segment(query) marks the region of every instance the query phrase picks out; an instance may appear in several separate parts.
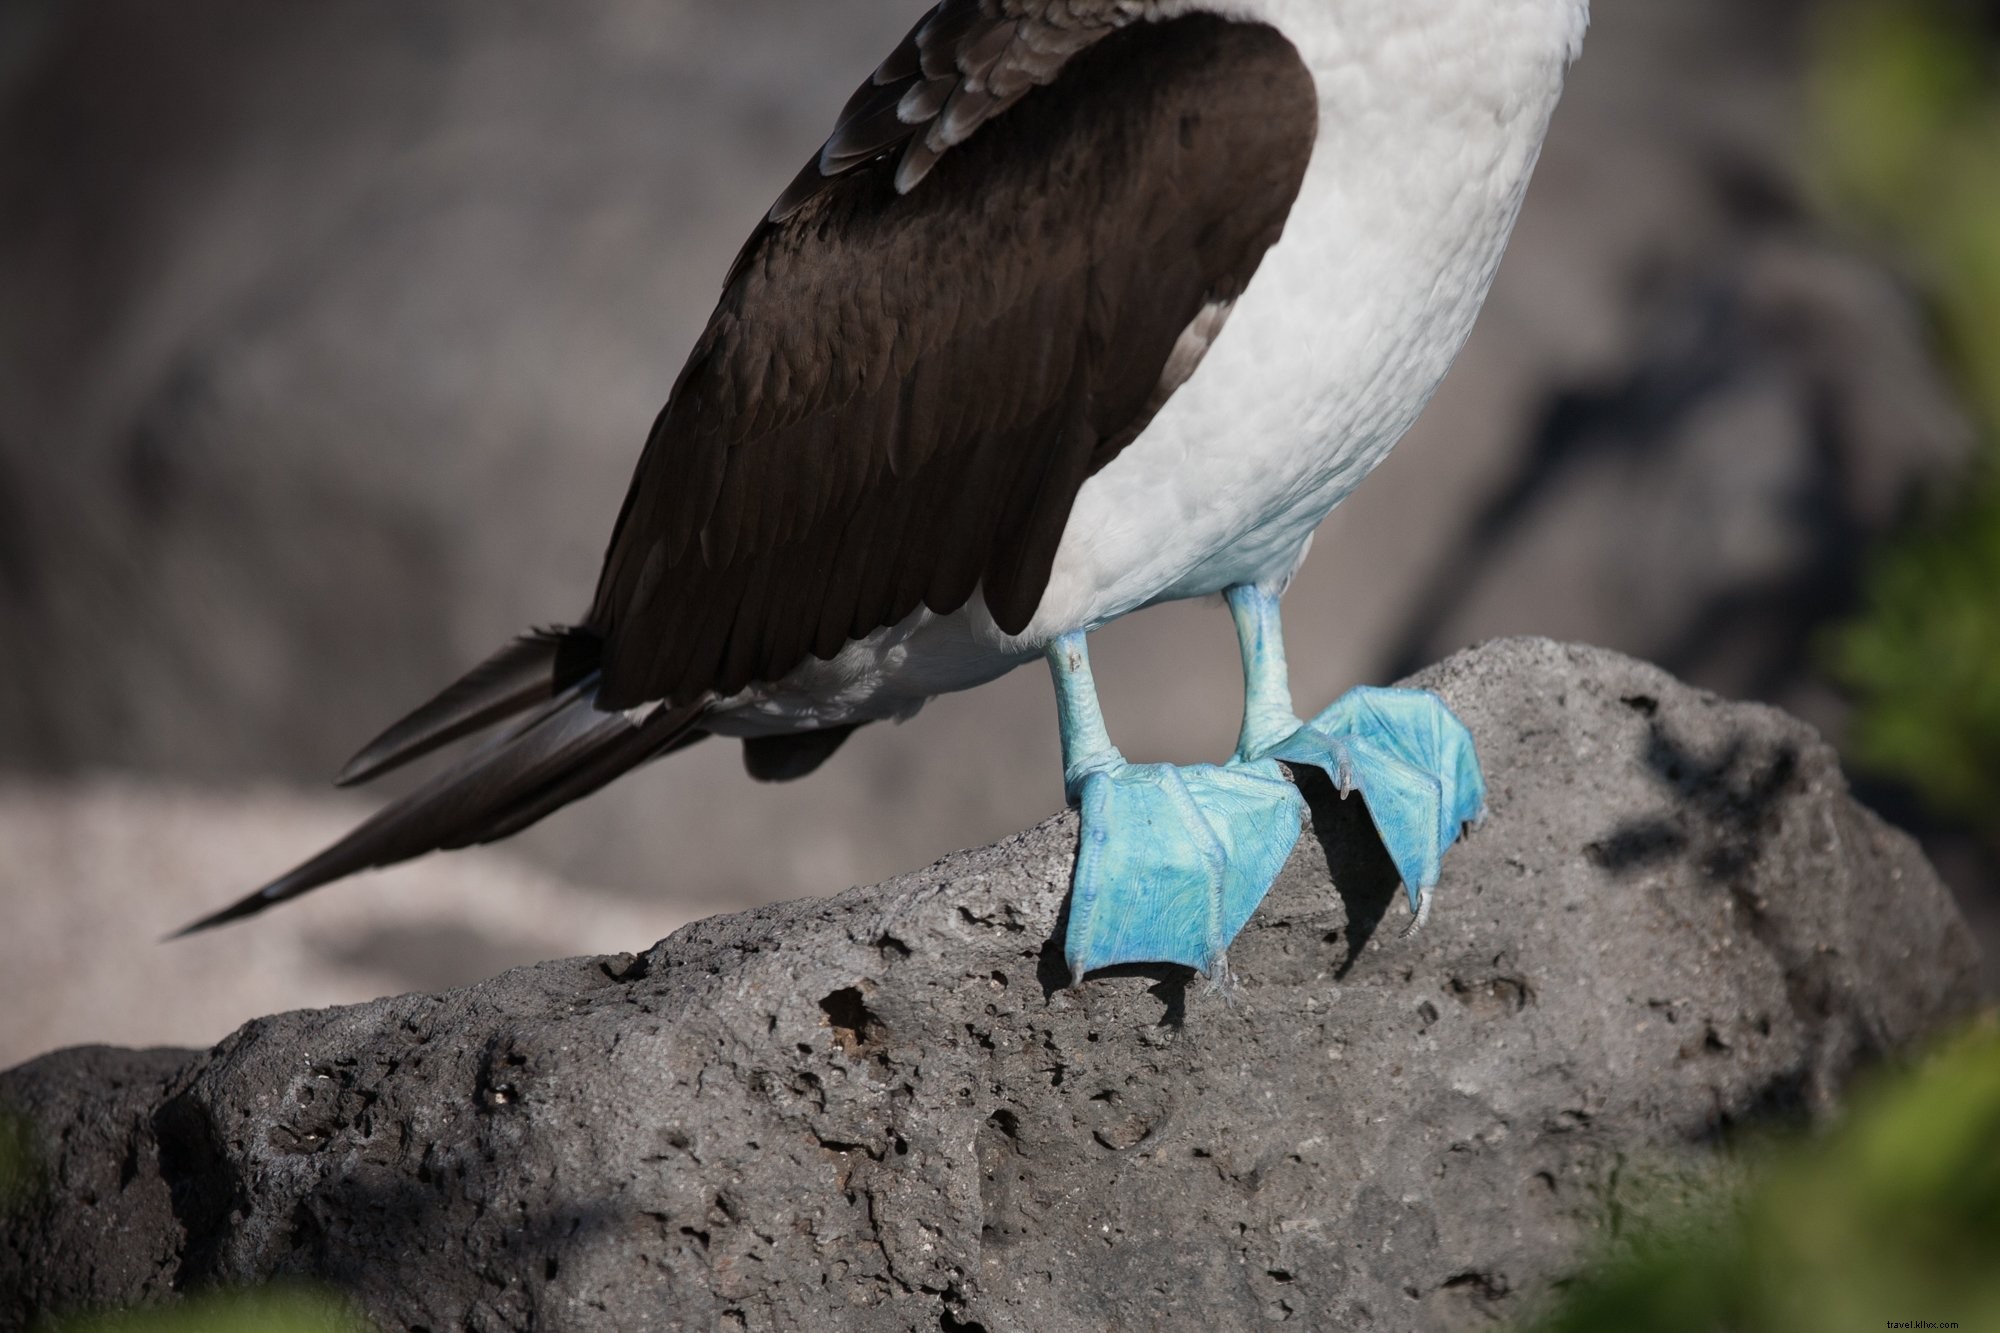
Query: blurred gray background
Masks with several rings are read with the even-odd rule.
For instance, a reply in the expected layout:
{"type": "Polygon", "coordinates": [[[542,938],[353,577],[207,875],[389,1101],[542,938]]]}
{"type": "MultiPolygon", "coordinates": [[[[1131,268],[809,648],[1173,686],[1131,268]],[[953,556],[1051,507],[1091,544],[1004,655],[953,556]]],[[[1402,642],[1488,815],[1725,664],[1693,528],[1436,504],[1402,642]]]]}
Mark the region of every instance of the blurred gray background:
{"type": "MultiPolygon", "coordinates": [[[[158,934],[302,857],[371,805],[324,785],[359,742],[517,631],[581,612],[639,446],[745,232],[824,135],[835,110],[921,9],[907,0],[335,0],[10,0],[0,10],[0,864],[0,1064],[73,1040],[210,1041],[258,1011],[469,980],[512,962],[585,949],[642,948],[692,914],[874,881],[1026,826],[1061,805],[1060,766],[1046,679],[1032,669],[860,737],[810,782],[758,788],[721,743],[663,761],[507,846],[351,884],[193,944],[157,946],[158,934]]],[[[1327,527],[1288,604],[1295,679],[1304,708],[1495,634],[1544,633],[1640,653],[1722,693],[1779,702],[1839,736],[1844,704],[1814,669],[1813,636],[1853,605],[1860,553],[1968,458],[1973,436],[1932,356],[1921,308],[1878,259],[1835,241],[1800,200],[1803,2],[1603,0],[1496,294],[1468,351],[1424,422],[1327,527]]],[[[1135,758],[1215,759],[1233,742],[1241,689],[1226,615],[1190,604],[1141,614],[1101,635],[1100,672],[1114,736],[1135,758]]]]}

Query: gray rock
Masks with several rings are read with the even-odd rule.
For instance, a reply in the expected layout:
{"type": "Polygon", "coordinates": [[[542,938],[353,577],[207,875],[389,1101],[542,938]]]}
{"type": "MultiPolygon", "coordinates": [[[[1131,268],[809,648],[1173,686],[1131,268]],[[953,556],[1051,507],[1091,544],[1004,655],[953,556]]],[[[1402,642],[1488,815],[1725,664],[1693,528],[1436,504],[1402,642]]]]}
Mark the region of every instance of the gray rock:
{"type": "Polygon", "coordinates": [[[1451,859],[1430,929],[1405,938],[1394,877],[1357,804],[1312,790],[1314,829],[1232,953],[1234,983],[1218,990],[1176,968],[1123,968],[1067,990],[1056,939],[1075,828],[1069,816],[874,888],[698,922],[641,955],[548,962],[467,989],[254,1021],[209,1053],[61,1051],[0,1077],[0,1099],[31,1119],[46,1184],[7,1226],[0,1261],[0,1325],[19,1328],[36,1313],[291,1274],[347,1289],[383,1327],[402,1329],[1027,1329],[1324,1327],[1449,1328],[1520,1313],[1631,1214],[1714,1175],[1737,1126],[1824,1116],[1857,1068],[1900,1052],[1975,1005],[1975,948],[1915,845],[1852,802],[1830,749],[1785,714],[1693,692],[1654,668],[1596,650],[1514,639],[1464,654],[1425,674],[1478,736],[1492,783],[1491,817],[1451,859]]]}

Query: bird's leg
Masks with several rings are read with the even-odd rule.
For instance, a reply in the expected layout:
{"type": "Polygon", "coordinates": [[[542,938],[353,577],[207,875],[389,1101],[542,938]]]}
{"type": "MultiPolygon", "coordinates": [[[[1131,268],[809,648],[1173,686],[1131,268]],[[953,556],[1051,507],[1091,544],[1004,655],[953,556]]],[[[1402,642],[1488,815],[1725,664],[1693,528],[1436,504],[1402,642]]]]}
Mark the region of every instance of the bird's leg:
{"type": "Polygon", "coordinates": [[[1258,758],[1290,737],[1302,725],[1294,711],[1277,597],[1254,587],[1238,585],[1225,594],[1236,628],[1242,659],[1245,683],[1244,715],[1235,756],[1237,763],[1258,758]]]}
{"type": "Polygon", "coordinates": [[[1358,790],[1402,880],[1418,925],[1427,917],[1443,854],[1457,838],[1462,827],[1484,815],[1485,788],[1470,732],[1436,695],[1421,691],[1363,688],[1353,689],[1307,724],[1293,716],[1277,594],[1259,586],[1237,586],[1225,594],[1237,627],[1246,680],[1245,714],[1235,764],[1281,760],[1323,769],[1345,795],[1358,790]]]}
{"type": "Polygon", "coordinates": [[[1130,765],[1111,743],[1102,718],[1082,631],[1055,640],[1046,650],[1057,692],[1068,800],[1080,809],[1081,829],[1064,954],[1074,983],[1093,970],[1124,963],[1177,962],[1216,977],[1224,966],[1225,952],[1281,870],[1301,832],[1302,799],[1274,762],[1258,761],[1221,766],[1130,765]]]}

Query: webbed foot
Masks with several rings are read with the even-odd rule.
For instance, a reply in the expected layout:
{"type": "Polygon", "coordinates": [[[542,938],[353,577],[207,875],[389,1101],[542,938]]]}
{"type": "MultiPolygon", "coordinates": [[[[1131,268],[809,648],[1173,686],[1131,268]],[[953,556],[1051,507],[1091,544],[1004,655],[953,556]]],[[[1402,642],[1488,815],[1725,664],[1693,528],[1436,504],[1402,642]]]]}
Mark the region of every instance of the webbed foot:
{"type": "Polygon", "coordinates": [[[1243,928],[1284,865],[1300,835],[1303,799],[1275,763],[1265,760],[1226,767],[1111,764],[1083,776],[1079,790],[1082,826],[1064,954],[1074,983],[1096,969],[1132,962],[1176,962],[1218,976],[1229,944],[1243,928]]]}
{"type": "Polygon", "coordinates": [[[1358,791],[1401,877],[1418,925],[1427,917],[1432,890],[1438,882],[1442,857],[1466,825],[1484,816],[1485,786],[1470,732],[1437,696],[1426,691],[1357,687],[1275,745],[1259,748],[1251,758],[1311,765],[1325,771],[1344,795],[1358,791]]]}

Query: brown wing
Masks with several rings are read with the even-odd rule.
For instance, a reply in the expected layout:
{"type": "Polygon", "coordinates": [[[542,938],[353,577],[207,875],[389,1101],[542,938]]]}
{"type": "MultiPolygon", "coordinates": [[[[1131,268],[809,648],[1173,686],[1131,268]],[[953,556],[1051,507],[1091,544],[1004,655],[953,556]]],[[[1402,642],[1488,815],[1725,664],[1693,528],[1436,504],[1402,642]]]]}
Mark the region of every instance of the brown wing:
{"type": "MultiPolygon", "coordinates": [[[[1316,131],[1315,89],[1294,48],[1272,28],[1198,16],[1113,30],[1075,51],[1045,87],[987,88],[985,124],[927,161],[906,195],[897,188],[926,127],[889,130],[874,99],[936,93],[923,65],[925,27],[953,14],[987,15],[931,43],[985,52],[1031,19],[991,17],[1006,0],[940,6],[856,99],[830,146],[834,175],[811,168],[751,240],[651,435],[616,530],[587,627],[605,637],[603,707],[731,693],[902,619],[921,605],[949,613],[981,591],[998,624],[1013,633],[1032,620],[1078,489],[1143,428],[1187,363],[1174,349],[1205,311],[1238,296],[1281,231],[1302,179],[1316,131]]],[[[949,125],[957,92],[945,93],[937,114],[949,125]]]]}
{"type": "Polygon", "coordinates": [[[909,193],[942,155],[1037,87],[1054,82],[1070,59],[1139,17],[1158,0],[944,0],[927,13],[846,105],[821,153],[807,165],[770,210],[770,221],[783,221],[820,190],[825,181],[893,153],[897,159],[894,179],[899,193],[909,193]]]}

